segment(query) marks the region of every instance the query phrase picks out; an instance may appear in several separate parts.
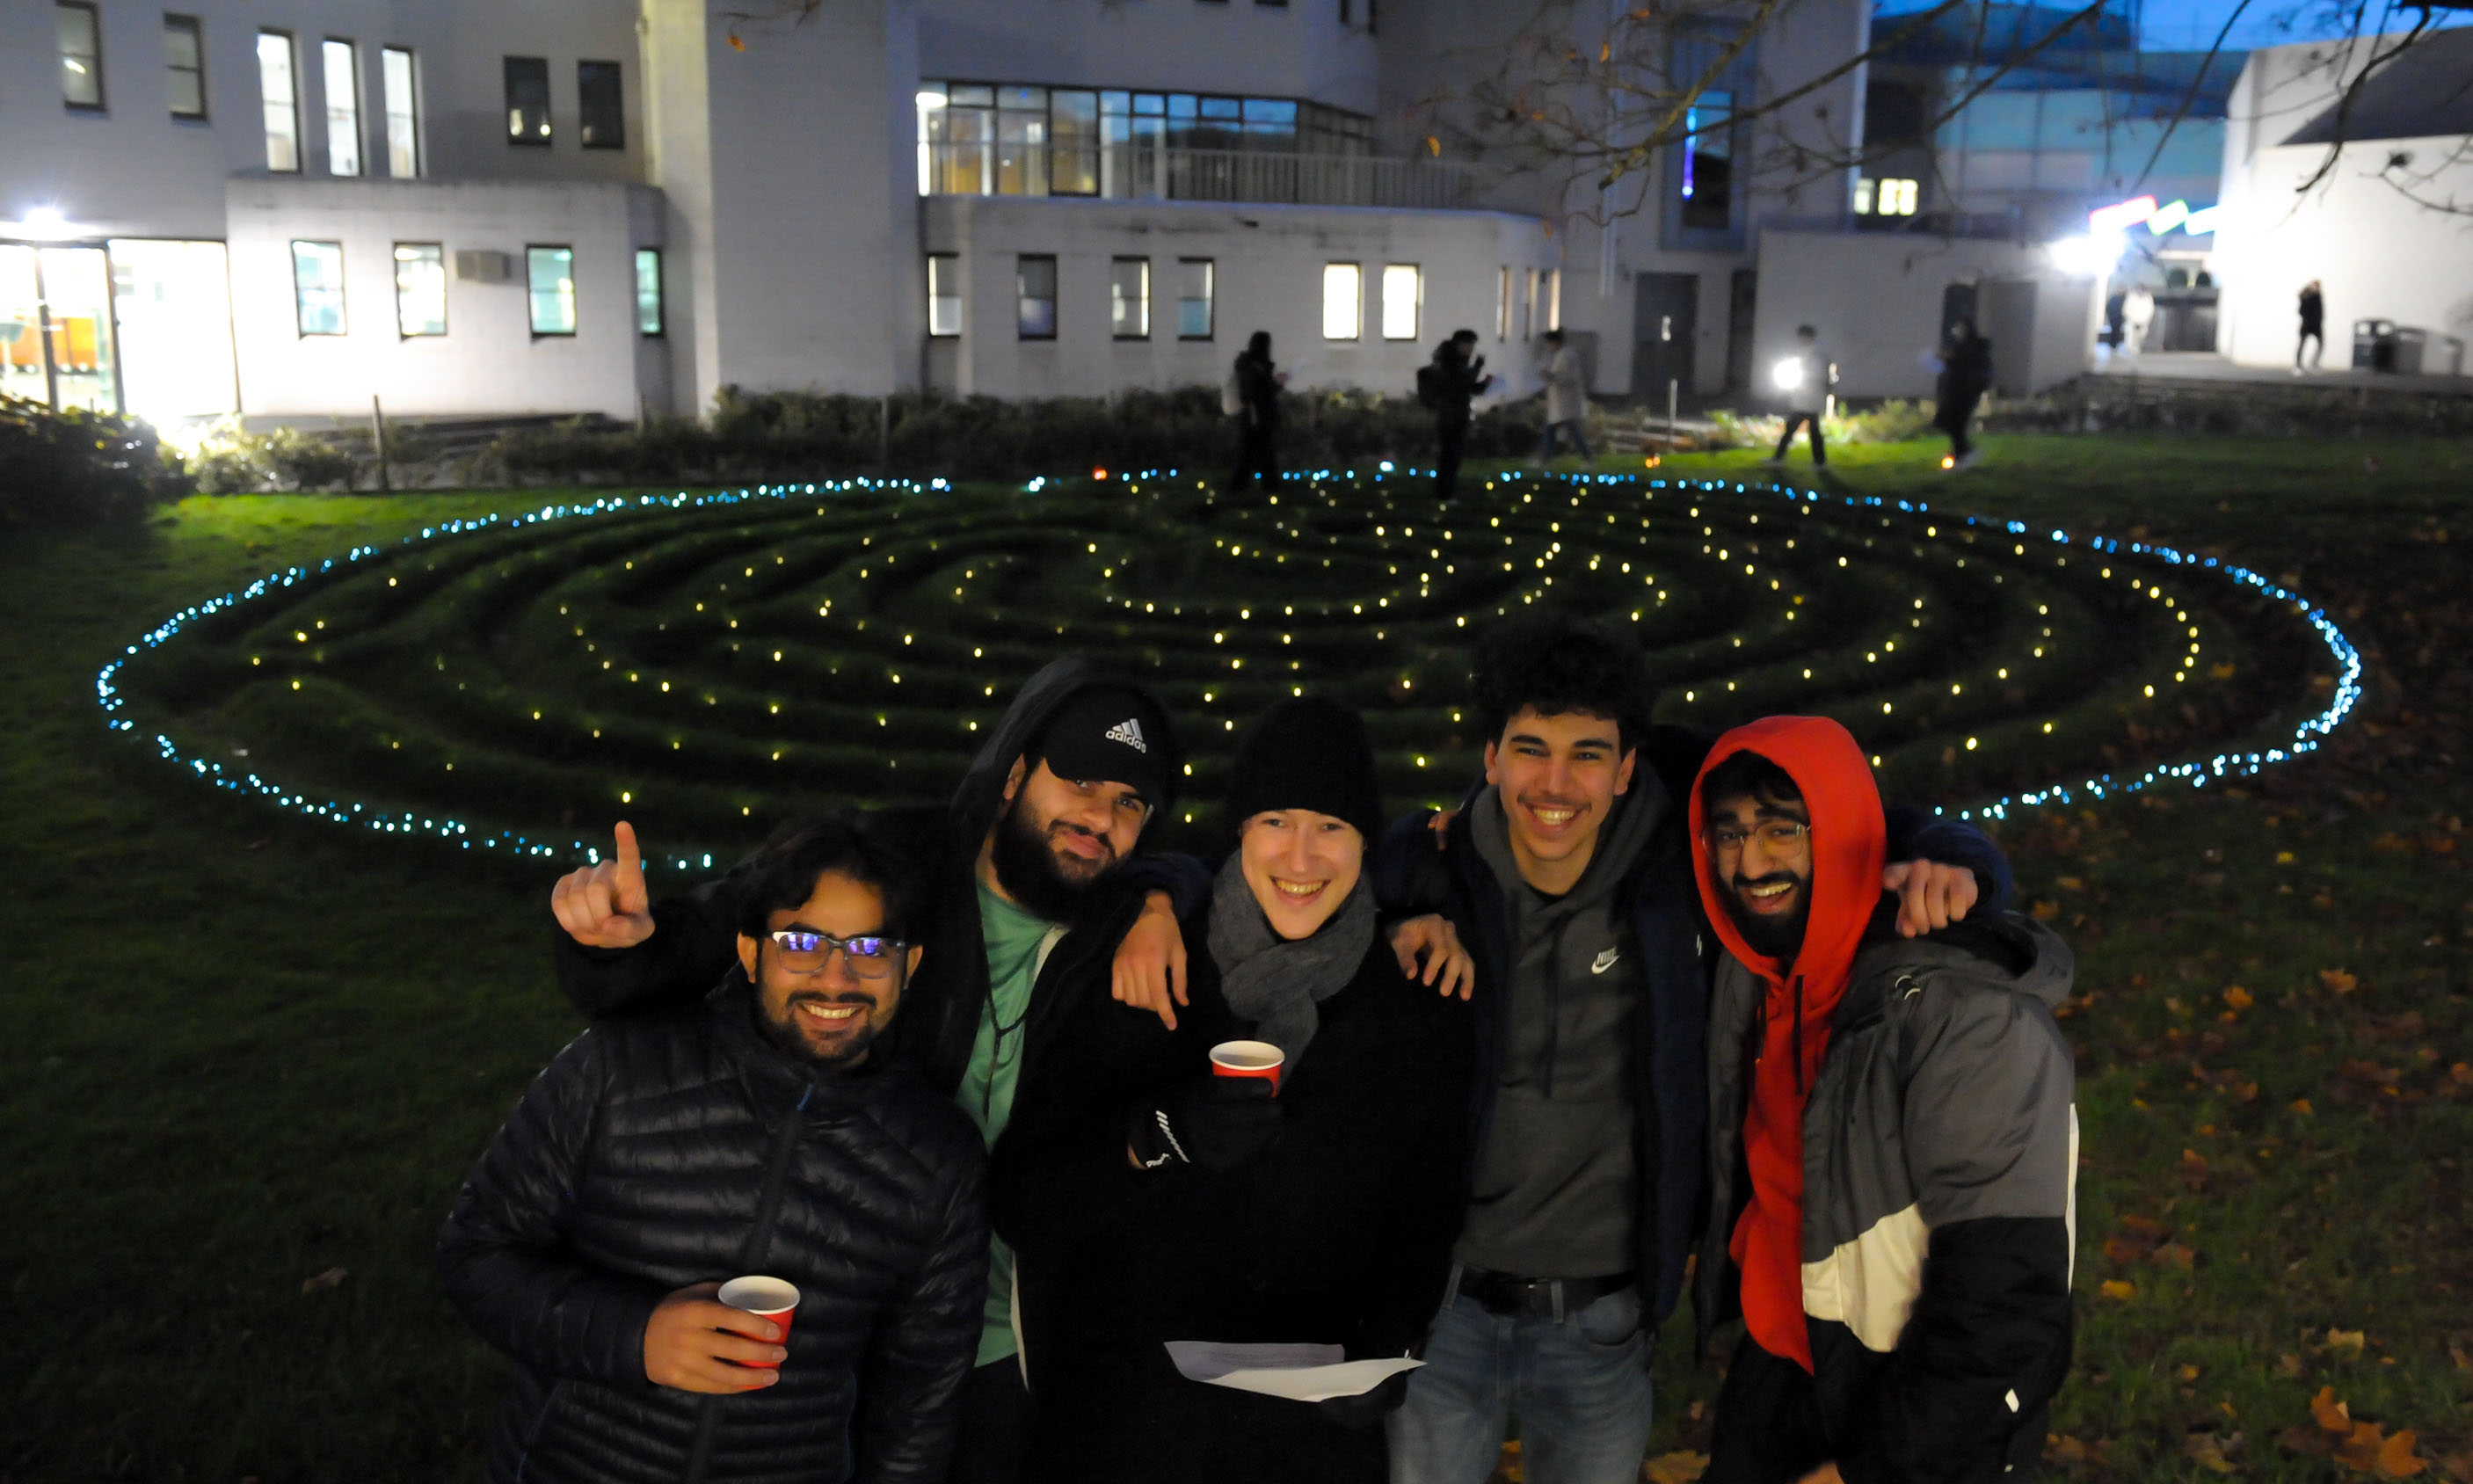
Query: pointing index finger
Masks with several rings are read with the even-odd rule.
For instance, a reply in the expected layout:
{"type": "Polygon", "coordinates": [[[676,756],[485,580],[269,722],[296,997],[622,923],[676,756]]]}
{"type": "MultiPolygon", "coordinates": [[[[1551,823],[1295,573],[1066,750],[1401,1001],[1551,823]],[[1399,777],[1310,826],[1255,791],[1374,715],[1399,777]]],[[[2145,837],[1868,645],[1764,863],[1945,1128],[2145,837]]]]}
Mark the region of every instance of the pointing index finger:
{"type": "Polygon", "coordinates": [[[641,876],[641,856],[636,834],[631,824],[623,820],[616,823],[614,829],[615,858],[620,871],[641,876]]]}

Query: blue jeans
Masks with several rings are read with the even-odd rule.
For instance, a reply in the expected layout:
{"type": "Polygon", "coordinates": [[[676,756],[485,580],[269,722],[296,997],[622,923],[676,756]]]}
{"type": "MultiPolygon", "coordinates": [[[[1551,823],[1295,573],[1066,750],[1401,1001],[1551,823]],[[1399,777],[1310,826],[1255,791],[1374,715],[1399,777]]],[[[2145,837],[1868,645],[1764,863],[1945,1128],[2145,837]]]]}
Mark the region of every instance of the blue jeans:
{"type": "Polygon", "coordinates": [[[1649,1339],[1641,1329],[1641,1300],[1636,1286],[1608,1295],[1563,1318],[1498,1316],[1457,1291],[1456,1269],[1451,1296],[1437,1319],[1421,1369],[1411,1372],[1405,1401],[1387,1421],[1391,1484],[1483,1484],[1496,1468],[1509,1420],[1519,1420],[1524,1475],[1532,1484],[1637,1484],[1651,1427],[1649,1339]]]}

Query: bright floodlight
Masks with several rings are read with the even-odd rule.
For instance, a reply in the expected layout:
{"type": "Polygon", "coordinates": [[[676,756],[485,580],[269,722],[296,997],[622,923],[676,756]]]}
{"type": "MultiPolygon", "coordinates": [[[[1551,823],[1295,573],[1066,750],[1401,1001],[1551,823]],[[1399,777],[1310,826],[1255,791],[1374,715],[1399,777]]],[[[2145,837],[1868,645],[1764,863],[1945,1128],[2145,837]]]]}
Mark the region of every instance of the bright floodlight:
{"type": "Polygon", "coordinates": [[[2098,277],[2107,275],[2118,261],[2125,246],[2125,237],[2119,230],[2059,240],[2049,245],[2048,251],[2055,266],[2065,274],[2075,276],[2098,277]]]}
{"type": "Polygon", "coordinates": [[[1805,368],[1801,357],[1789,357],[1777,362],[1773,370],[1773,379],[1778,389],[1789,391],[1799,389],[1804,381],[1805,368]]]}

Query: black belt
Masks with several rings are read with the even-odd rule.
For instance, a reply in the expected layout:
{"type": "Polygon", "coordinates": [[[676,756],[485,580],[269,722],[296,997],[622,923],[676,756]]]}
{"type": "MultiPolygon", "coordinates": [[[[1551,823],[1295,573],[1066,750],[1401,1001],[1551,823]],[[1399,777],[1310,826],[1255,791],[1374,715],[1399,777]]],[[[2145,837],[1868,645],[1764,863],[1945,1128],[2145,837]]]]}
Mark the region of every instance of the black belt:
{"type": "Polygon", "coordinates": [[[1457,1292],[1477,1301],[1488,1312],[1502,1316],[1566,1318],[1600,1299],[1634,1285],[1634,1276],[1630,1273],[1584,1279],[1534,1279],[1463,1266],[1457,1292]]]}

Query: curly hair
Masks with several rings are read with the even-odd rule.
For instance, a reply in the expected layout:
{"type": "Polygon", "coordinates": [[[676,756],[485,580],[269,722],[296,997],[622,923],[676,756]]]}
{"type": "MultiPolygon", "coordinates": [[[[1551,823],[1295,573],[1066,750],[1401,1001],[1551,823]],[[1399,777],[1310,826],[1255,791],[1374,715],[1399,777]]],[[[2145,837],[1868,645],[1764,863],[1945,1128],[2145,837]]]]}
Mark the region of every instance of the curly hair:
{"type": "Polygon", "coordinates": [[[739,899],[737,929],[744,936],[762,937],[774,913],[797,908],[810,899],[820,876],[836,873],[876,890],[883,899],[882,933],[900,940],[916,941],[920,927],[918,874],[914,863],[886,838],[884,830],[845,806],[790,821],[777,827],[764,846],[732,870],[739,899]]]}
{"type": "Polygon", "coordinates": [[[1646,730],[1655,697],[1642,655],[1628,635],[1596,620],[1569,611],[1546,610],[1511,617],[1489,628],[1476,648],[1473,679],[1476,701],[1490,740],[1499,740],[1511,718],[1528,708],[1546,717],[1581,712],[1615,720],[1623,751],[1632,751],[1646,730]]]}

